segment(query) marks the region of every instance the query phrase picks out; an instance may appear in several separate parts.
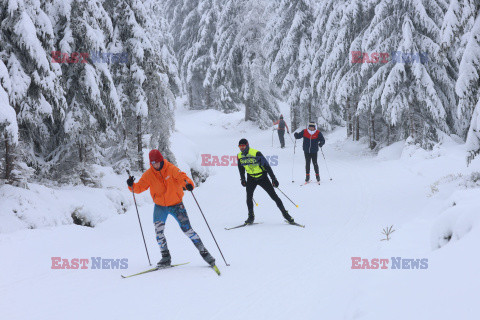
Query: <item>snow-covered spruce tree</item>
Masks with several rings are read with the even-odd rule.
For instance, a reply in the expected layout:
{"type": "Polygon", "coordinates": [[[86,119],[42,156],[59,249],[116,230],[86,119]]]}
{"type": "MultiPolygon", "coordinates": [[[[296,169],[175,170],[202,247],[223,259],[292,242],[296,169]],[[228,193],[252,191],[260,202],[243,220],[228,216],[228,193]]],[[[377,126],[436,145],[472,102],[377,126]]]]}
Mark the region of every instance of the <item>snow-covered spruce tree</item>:
{"type": "Polygon", "coordinates": [[[279,110],[268,81],[268,75],[264,67],[267,58],[262,55],[261,42],[261,37],[265,28],[264,18],[266,14],[266,7],[264,3],[256,1],[249,1],[245,6],[245,10],[242,14],[244,18],[240,26],[239,32],[237,36],[237,42],[241,52],[242,58],[242,66],[240,69],[243,73],[243,83],[241,88],[243,103],[245,106],[245,120],[255,122],[260,128],[265,129],[271,127],[273,119],[278,118],[279,110]]]}
{"type": "Polygon", "coordinates": [[[184,22],[184,28],[181,33],[180,41],[187,44],[190,37],[193,41],[184,52],[182,59],[182,78],[185,84],[187,94],[190,108],[212,108],[211,88],[208,86],[204,87],[204,83],[208,66],[212,63],[212,58],[210,55],[210,49],[212,45],[216,29],[218,7],[216,9],[214,0],[199,0],[198,9],[191,11],[184,22]]]}
{"type": "Polygon", "coordinates": [[[385,124],[382,120],[379,101],[373,101],[368,87],[369,81],[379,81],[371,77],[385,61],[385,56],[380,56],[379,52],[385,52],[389,49],[382,43],[376,43],[376,47],[367,49],[362,45],[365,37],[365,31],[374,17],[374,9],[380,0],[374,0],[366,2],[355,0],[349,0],[345,4],[338,34],[335,41],[333,56],[339,56],[342,64],[336,69],[334,62],[330,60],[331,54],[325,61],[325,67],[332,70],[325,72],[335,74],[334,80],[328,91],[335,96],[335,105],[340,106],[347,125],[347,136],[352,135],[353,140],[358,140],[360,136],[369,135],[370,145],[372,149],[377,145],[377,137],[381,137],[385,124]],[[354,60],[360,55],[361,62],[363,62],[363,51],[376,60],[369,63],[368,59],[363,63],[358,63],[354,60]]]}
{"type": "MultiPolygon", "coordinates": [[[[0,159],[3,159],[0,163],[0,178],[7,182],[12,182],[12,173],[14,170],[15,161],[14,160],[14,149],[18,142],[18,135],[19,137],[18,127],[15,110],[9,103],[9,93],[12,89],[10,80],[7,68],[1,59],[0,61],[0,132],[3,134],[0,137],[0,159]]],[[[4,55],[0,44],[0,58],[4,55]]]]}
{"type": "Polygon", "coordinates": [[[245,108],[245,121],[255,121],[259,127],[264,128],[271,126],[273,119],[278,116],[278,108],[269,88],[267,75],[262,68],[265,60],[260,49],[262,32],[265,27],[263,17],[265,6],[257,1],[243,0],[245,1],[228,1],[219,15],[216,31],[211,50],[214,62],[209,66],[204,83],[204,88],[212,87],[211,94],[213,107],[226,112],[239,111],[239,104],[243,104],[245,108]]]}
{"type": "Polygon", "coordinates": [[[148,0],[145,5],[152,14],[152,17],[146,27],[147,32],[152,42],[153,48],[152,58],[147,61],[147,76],[146,91],[148,100],[149,116],[147,124],[148,133],[151,134],[149,144],[150,149],[155,148],[159,149],[170,162],[176,163],[174,154],[170,151],[170,135],[175,126],[174,112],[175,106],[175,96],[180,94],[181,82],[178,72],[178,62],[174,54],[172,46],[173,40],[167,29],[166,19],[162,16],[161,7],[156,0],[148,0]]]}
{"type": "Polygon", "coordinates": [[[340,106],[336,105],[334,97],[325,89],[327,82],[331,80],[331,75],[326,74],[322,71],[322,67],[330,57],[326,53],[327,51],[331,52],[338,32],[344,6],[344,1],[327,0],[322,2],[317,5],[314,15],[314,20],[312,28],[311,53],[312,53],[311,72],[310,80],[312,89],[313,98],[312,103],[317,107],[317,120],[321,127],[329,130],[331,125],[337,125],[342,123],[342,115],[340,106]]]}
{"type": "MultiPolygon", "coordinates": [[[[189,88],[186,84],[185,79],[186,71],[184,68],[186,64],[183,62],[186,52],[193,46],[196,41],[198,33],[200,17],[199,12],[199,0],[166,0],[163,5],[163,14],[166,18],[169,25],[169,30],[173,40],[173,48],[179,64],[179,73],[182,77],[182,92],[187,92],[189,88]]],[[[192,99],[192,93],[189,96],[189,103],[191,107],[194,102],[192,99]]]]}
{"type": "Polygon", "coordinates": [[[240,103],[245,106],[245,121],[254,121],[261,129],[271,126],[273,120],[278,114],[278,108],[269,89],[267,76],[262,69],[265,59],[262,55],[260,48],[260,42],[264,24],[262,15],[265,7],[257,1],[243,0],[245,1],[227,1],[219,16],[215,35],[210,53],[213,58],[212,62],[207,71],[204,86],[209,93],[214,108],[226,112],[238,111],[240,103]]]}
{"type": "Polygon", "coordinates": [[[314,20],[312,13],[313,9],[308,0],[283,0],[279,3],[273,2],[267,10],[274,12],[270,18],[266,27],[263,46],[266,58],[266,68],[269,72],[270,82],[281,89],[282,95],[286,97],[291,109],[292,131],[310,120],[317,121],[316,106],[312,106],[312,90],[310,82],[311,63],[312,55],[309,51],[311,40],[311,27],[314,20]]]}
{"type": "MultiPolygon", "coordinates": [[[[23,0],[13,1],[1,0],[0,5],[0,57],[3,65],[7,68],[10,81],[10,89],[6,88],[7,84],[5,74],[3,76],[4,92],[8,92],[8,99],[3,101],[4,104],[9,104],[15,111],[19,131],[18,140],[15,136],[13,127],[15,126],[12,119],[8,120],[9,143],[16,142],[14,162],[16,167],[22,169],[12,171],[19,178],[27,179],[30,171],[27,165],[36,169],[37,177],[41,177],[48,168],[45,160],[58,143],[58,134],[64,114],[65,106],[64,92],[59,80],[60,68],[50,62],[50,53],[54,48],[54,34],[51,22],[37,0],[23,0]]],[[[13,147],[13,143],[8,146],[13,147]]]]}
{"type": "Polygon", "coordinates": [[[91,174],[90,163],[107,164],[107,155],[103,152],[115,137],[111,129],[121,118],[121,108],[114,82],[108,64],[108,58],[102,55],[106,50],[106,45],[112,38],[113,30],[112,23],[107,13],[104,9],[101,1],[73,0],[70,6],[63,6],[62,2],[57,2],[58,8],[63,8],[57,22],[56,28],[60,30],[57,40],[58,50],[71,56],[65,61],[60,60],[62,71],[62,84],[65,89],[68,106],[62,134],[63,140],[52,156],[52,161],[59,164],[55,168],[54,175],[57,181],[64,182],[82,183],[88,185],[97,185],[91,174]]]}
{"type": "Polygon", "coordinates": [[[460,98],[458,109],[458,118],[466,118],[470,115],[471,106],[475,106],[468,133],[467,140],[467,147],[468,153],[467,161],[469,162],[480,153],[480,64],[480,11],[477,11],[477,15],[473,26],[469,32],[468,42],[465,48],[464,54],[460,64],[459,75],[456,86],[456,91],[460,98]]]}
{"type": "MultiPolygon", "coordinates": [[[[480,2],[467,1],[463,1],[453,12],[451,16],[459,16],[458,21],[452,17],[453,23],[451,28],[464,35],[461,43],[457,45],[462,53],[458,68],[458,76],[455,89],[459,99],[457,110],[458,126],[458,132],[463,138],[466,135],[474,109],[480,98],[480,51],[480,2]]],[[[446,41],[450,39],[445,36],[446,41]]],[[[446,45],[451,45],[449,41],[446,45]]]]}
{"type": "Polygon", "coordinates": [[[449,133],[453,126],[453,111],[455,104],[455,96],[452,89],[454,80],[448,73],[445,66],[449,62],[442,59],[439,54],[440,28],[444,10],[436,1],[428,0],[409,0],[403,1],[383,0],[375,7],[375,15],[362,40],[362,49],[367,52],[385,48],[390,52],[400,52],[400,56],[395,56],[395,60],[384,64],[371,76],[376,80],[368,82],[367,94],[371,95],[372,103],[379,99],[384,117],[389,124],[396,127],[394,140],[403,139],[411,137],[410,141],[418,143],[427,148],[431,147],[438,140],[437,129],[449,133]]]}
{"type": "MultiPolygon", "coordinates": [[[[354,139],[358,140],[360,132],[360,111],[357,107],[362,91],[366,84],[362,79],[360,71],[360,65],[352,63],[351,59],[352,51],[360,50],[361,44],[361,39],[366,28],[369,24],[373,15],[373,10],[376,4],[374,1],[365,2],[357,0],[347,0],[338,8],[333,9],[334,12],[326,22],[326,29],[324,35],[324,44],[325,56],[320,67],[320,72],[315,75],[319,78],[314,80],[317,84],[315,88],[318,97],[321,103],[333,106],[333,109],[343,114],[347,123],[347,135],[353,135],[354,139]]],[[[316,23],[316,27],[322,26],[316,23]]]]}
{"type": "MultiPolygon", "coordinates": [[[[165,61],[174,60],[162,34],[165,32],[163,19],[159,15],[159,5],[152,1],[128,0],[109,2],[107,7],[111,13],[114,30],[113,40],[110,46],[111,50],[122,50],[128,55],[127,63],[111,65],[123,109],[123,121],[116,131],[122,139],[119,145],[136,170],[146,170],[143,160],[144,147],[157,148],[170,160],[175,161],[169,150],[169,138],[174,126],[173,112],[174,104],[174,95],[171,88],[178,90],[178,81],[175,63],[165,64],[165,61]]],[[[119,161],[116,166],[117,172],[130,165],[123,161],[119,161]]],[[[120,150],[116,151],[121,155],[120,150]]]]}
{"type": "Polygon", "coordinates": [[[239,93],[239,89],[242,85],[243,78],[242,69],[242,58],[241,50],[236,42],[239,29],[241,24],[240,19],[241,7],[245,4],[246,0],[241,1],[226,1],[222,10],[219,15],[217,26],[210,54],[213,58],[213,62],[208,68],[205,82],[205,86],[212,88],[211,97],[212,95],[213,108],[227,112],[239,111],[237,104],[240,103],[239,93]]]}

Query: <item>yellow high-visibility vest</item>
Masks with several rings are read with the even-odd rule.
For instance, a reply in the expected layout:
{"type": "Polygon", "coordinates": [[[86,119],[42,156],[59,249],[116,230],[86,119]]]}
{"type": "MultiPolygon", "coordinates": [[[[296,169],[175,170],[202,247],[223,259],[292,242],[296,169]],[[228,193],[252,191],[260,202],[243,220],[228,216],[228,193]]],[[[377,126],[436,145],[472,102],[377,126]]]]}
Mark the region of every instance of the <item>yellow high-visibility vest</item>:
{"type": "Polygon", "coordinates": [[[239,162],[238,165],[242,165],[250,176],[257,178],[262,175],[265,170],[264,169],[261,165],[259,160],[256,155],[258,151],[258,150],[251,148],[249,148],[247,155],[243,155],[242,151],[238,155],[239,162]]]}

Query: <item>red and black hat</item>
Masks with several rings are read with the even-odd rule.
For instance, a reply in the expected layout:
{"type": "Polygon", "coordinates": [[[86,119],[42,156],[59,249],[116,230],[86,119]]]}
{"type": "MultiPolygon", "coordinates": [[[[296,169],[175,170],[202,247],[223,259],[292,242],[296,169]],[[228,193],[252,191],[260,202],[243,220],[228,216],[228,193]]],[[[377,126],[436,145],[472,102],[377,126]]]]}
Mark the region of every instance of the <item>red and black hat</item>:
{"type": "Polygon", "coordinates": [[[162,155],[159,150],[154,149],[149,152],[149,159],[150,163],[164,162],[164,159],[162,155]]]}

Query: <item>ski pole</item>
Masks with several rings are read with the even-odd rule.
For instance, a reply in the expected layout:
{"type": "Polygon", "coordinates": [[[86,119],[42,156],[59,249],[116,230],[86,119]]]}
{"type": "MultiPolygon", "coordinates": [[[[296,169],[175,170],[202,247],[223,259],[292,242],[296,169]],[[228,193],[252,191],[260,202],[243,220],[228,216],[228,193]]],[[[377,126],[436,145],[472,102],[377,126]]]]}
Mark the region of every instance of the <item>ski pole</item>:
{"type": "Polygon", "coordinates": [[[291,202],[298,208],[298,205],[293,202],[281,189],[277,187],[278,190],[291,202]]]}
{"type": "Polygon", "coordinates": [[[325,161],[325,163],[327,170],[328,173],[330,178],[330,181],[332,181],[332,179],[328,168],[326,160],[324,155],[323,150],[324,149],[320,148],[324,159],[325,161]]]}
{"type": "MultiPolygon", "coordinates": [[[[142,236],[146,251],[150,267],[152,265],[150,260],[148,250],[146,244],[146,242],[144,236],[143,230],[140,219],[137,205],[136,203],[135,194],[133,190],[133,185],[132,188],[132,193],[136,209],[138,219],[142,235],[142,236]]],[[[131,175],[128,169],[127,172],[130,178],[131,175]]]]}
{"type": "Polygon", "coordinates": [[[214,236],[212,231],[200,206],[193,192],[194,191],[190,191],[203,217],[210,232],[216,244],[219,251],[220,252],[223,259],[226,265],[226,266],[230,266],[226,261],[222,252],[214,236]]]}
{"type": "Polygon", "coordinates": [[[290,134],[291,133],[288,134],[293,144],[293,142],[294,142],[290,134]]]}
{"type": "Polygon", "coordinates": [[[252,196],[253,201],[254,201],[256,206],[258,206],[258,204],[254,199],[252,196]]]}
{"type": "Polygon", "coordinates": [[[274,130],[275,130],[273,127],[272,132],[272,148],[273,146],[274,134],[274,130]]]}

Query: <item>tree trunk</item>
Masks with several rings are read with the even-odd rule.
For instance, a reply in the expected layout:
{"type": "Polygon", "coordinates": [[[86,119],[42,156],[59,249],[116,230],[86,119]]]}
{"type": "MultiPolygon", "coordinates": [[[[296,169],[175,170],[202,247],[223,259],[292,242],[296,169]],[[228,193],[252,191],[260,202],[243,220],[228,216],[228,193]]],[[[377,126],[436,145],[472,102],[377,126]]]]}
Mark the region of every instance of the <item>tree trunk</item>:
{"type": "Polygon", "coordinates": [[[374,115],[375,114],[371,113],[371,124],[372,136],[374,141],[376,140],[375,131],[375,124],[374,115]]]}
{"type": "Polygon", "coordinates": [[[80,163],[83,163],[84,161],[84,159],[83,146],[81,141],[79,141],[78,144],[79,160],[80,163]]]}
{"type": "Polygon", "coordinates": [[[411,106],[409,109],[409,116],[410,132],[410,136],[413,138],[415,138],[415,127],[413,113],[411,106]]]}
{"type": "Polygon", "coordinates": [[[359,141],[359,129],[360,125],[359,124],[359,117],[357,114],[355,117],[355,123],[356,125],[355,130],[356,128],[355,133],[355,140],[358,141],[359,141]]]}
{"type": "Polygon", "coordinates": [[[188,92],[189,104],[189,108],[192,109],[193,109],[193,96],[192,89],[191,85],[188,85],[188,92]]]}
{"type": "Polygon", "coordinates": [[[389,122],[387,122],[387,145],[390,145],[390,139],[391,131],[391,127],[389,122]]]}
{"type": "Polygon", "coordinates": [[[13,165],[12,161],[11,150],[7,133],[5,133],[5,179],[8,181],[10,178],[13,165]]]}
{"type": "Polygon", "coordinates": [[[374,114],[370,112],[370,124],[369,128],[370,128],[369,132],[370,140],[370,147],[372,150],[376,147],[375,130],[374,114]]]}
{"type": "Polygon", "coordinates": [[[142,120],[140,115],[137,115],[137,157],[139,169],[144,172],[143,156],[142,149],[143,151],[142,136],[142,120]]]}
{"type": "Polygon", "coordinates": [[[347,138],[351,136],[353,132],[352,122],[349,107],[348,109],[348,105],[347,108],[346,114],[347,128],[347,138]]]}
{"type": "Polygon", "coordinates": [[[292,111],[290,112],[292,116],[291,119],[291,130],[292,132],[296,131],[299,127],[298,122],[299,124],[298,117],[298,113],[296,109],[292,106],[290,110],[292,111]]]}
{"type": "Polygon", "coordinates": [[[211,88],[212,87],[208,86],[207,87],[205,90],[205,104],[207,109],[210,109],[212,106],[211,92],[211,88]]]}

